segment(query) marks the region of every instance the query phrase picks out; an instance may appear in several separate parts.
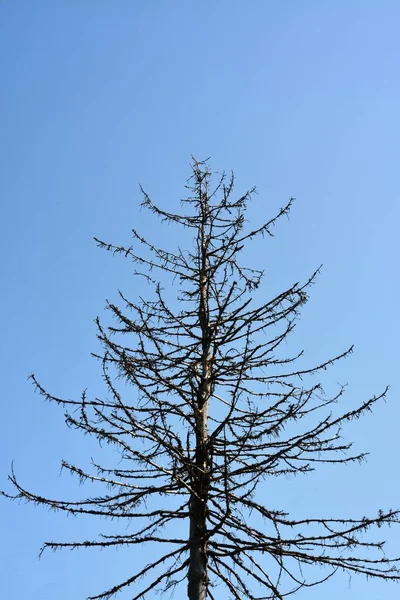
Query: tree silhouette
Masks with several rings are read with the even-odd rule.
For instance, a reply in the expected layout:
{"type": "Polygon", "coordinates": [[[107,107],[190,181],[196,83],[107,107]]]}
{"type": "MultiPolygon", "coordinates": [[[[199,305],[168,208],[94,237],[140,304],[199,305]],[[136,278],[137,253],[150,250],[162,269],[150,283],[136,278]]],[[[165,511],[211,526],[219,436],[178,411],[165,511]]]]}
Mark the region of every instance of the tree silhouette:
{"type": "Polygon", "coordinates": [[[374,527],[399,521],[399,511],[378,511],[377,516],[339,519],[291,516],[259,499],[258,488],[265,478],[311,472],[317,464],[361,462],[365,455],[351,453],[351,444],[341,440],[341,426],[367,412],[387,391],[368,399],[355,409],[335,415],[332,405],[339,401],[345,389],[340,386],[333,397],[327,397],[315,376],[351,353],[352,349],[307,368],[299,367],[301,353],[290,357],[281,352],[318,272],[302,284],[297,283],[255,307],[253,293],[259,287],[263,272],[241,266],[238,257],[244,245],[258,236],[271,235],[275,223],[290,212],[292,200],[273,218],[255,229],[246,230],[245,209],[254,189],[234,200],[234,177],[212,173],[207,163],[193,160],[188,199],[182,201],[182,213],[175,214],[159,209],[143,190],[143,206],[163,221],[190,230],[194,244],[187,250],[165,251],[133,230],[133,246],[123,247],[96,240],[99,246],[129,259],[135,264],[135,274],[148,282],[149,297],[133,300],[120,293],[120,304],[108,303],[115,325],[106,327],[97,319],[98,337],[103,350],[98,357],[107,390],[106,399],[82,397],[74,401],[50,395],[32,374],[32,382],[46,399],[67,407],[66,424],[118,448],[123,463],[112,469],[93,463],[93,473],[63,461],[63,467],[82,480],[104,484],[108,492],[76,502],[46,498],[24,489],[13,472],[9,477],[16,490],[12,496],[75,515],[95,515],[133,522],[126,535],[105,535],[93,541],[45,542],[44,549],[154,545],[153,562],[91,599],[107,599],[130,585],[131,599],[152,598],[156,589],[169,590],[186,581],[189,600],[217,599],[216,585],[225,587],[231,599],[281,599],[303,588],[325,581],[338,570],[391,580],[399,579],[398,561],[381,554],[383,543],[365,534],[374,527]],[[159,279],[169,275],[180,291],[176,302],[168,301],[159,279]],[[126,383],[137,391],[134,401],[126,392],[126,383]]]}

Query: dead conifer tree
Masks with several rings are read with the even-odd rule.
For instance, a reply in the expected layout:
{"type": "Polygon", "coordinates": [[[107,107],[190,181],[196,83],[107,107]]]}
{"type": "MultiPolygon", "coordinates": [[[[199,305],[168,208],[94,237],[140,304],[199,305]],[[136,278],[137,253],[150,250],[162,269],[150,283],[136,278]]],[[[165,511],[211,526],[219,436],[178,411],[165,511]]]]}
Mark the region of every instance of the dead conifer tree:
{"type": "Polygon", "coordinates": [[[104,351],[98,355],[107,389],[106,398],[67,400],[49,394],[33,375],[34,385],[46,399],[70,408],[66,416],[67,424],[118,448],[124,466],[109,468],[95,464],[92,473],[63,461],[63,467],[82,480],[100,482],[113,492],[76,502],[50,499],[25,489],[12,472],[10,479],[16,490],[13,496],[74,515],[101,516],[133,522],[126,535],[104,536],[92,541],[46,542],[44,548],[104,547],[151,545],[160,553],[152,562],[91,600],[107,599],[129,586],[131,599],[153,598],[155,589],[167,590],[186,583],[189,600],[217,600],[216,585],[225,587],[229,597],[238,600],[281,599],[300,589],[326,580],[338,570],[389,580],[400,579],[397,561],[380,554],[384,543],[368,537],[368,529],[399,521],[399,511],[382,511],[370,518],[315,518],[311,515],[292,516],[259,499],[258,488],[267,477],[311,472],[317,464],[362,461],[364,454],[351,454],[351,444],[341,440],[341,426],[367,412],[385,393],[372,397],[353,410],[334,415],[329,409],[342,397],[343,387],[332,397],[326,397],[315,376],[349,354],[351,349],[310,368],[299,367],[299,356],[285,356],[282,351],[316,274],[254,307],[252,295],[262,280],[262,272],[241,266],[239,254],[244,245],[257,236],[269,235],[277,220],[290,212],[292,200],[270,221],[246,232],[245,209],[254,189],[234,199],[234,178],[212,174],[205,162],[192,161],[189,198],[182,202],[182,213],[175,214],[159,209],[144,192],[143,206],[165,222],[191,231],[194,245],[187,250],[165,251],[133,230],[133,246],[123,247],[96,240],[100,247],[130,259],[148,283],[150,298],[130,299],[120,292],[120,304],[108,303],[115,325],[106,327],[97,319],[98,337],[104,351]],[[177,302],[168,301],[157,273],[170,277],[180,290],[177,302]],[[136,389],[136,399],[127,401],[121,389],[121,379],[136,389]],[[319,567],[327,567],[322,577],[319,567]],[[316,571],[311,579],[310,566],[316,571]]]}

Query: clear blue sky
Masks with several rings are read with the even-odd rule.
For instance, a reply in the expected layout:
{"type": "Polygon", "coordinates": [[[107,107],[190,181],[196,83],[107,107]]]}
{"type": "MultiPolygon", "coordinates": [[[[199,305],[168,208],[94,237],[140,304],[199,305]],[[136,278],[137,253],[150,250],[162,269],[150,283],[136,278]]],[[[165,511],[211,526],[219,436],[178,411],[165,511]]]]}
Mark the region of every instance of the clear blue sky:
{"type": "MultiPolygon", "coordinates": [[[[93,320],[120,286],[135,295],[138,285],[129,278],[130,264],[109,257],[94,246],[92,235],[126,243],[131,225],[170,244],[166,228],[157,231],[145,213],[138,211],[140,181],[156,202],[173,210],[182,196],[191,152],[199,158],[211,157],[213,167],[236,170],[239,190],[257,184],[259,194],[250,211],[252,220],[263,219],[293,195],[297,200],[290,222],[280,224],[275,240],[253,248],[253,259],[266,267],[265,291],[304,278],[322,262],[325,267],[304,313],[295,343],[305,347],[311,362],[355,344],[355,355],[335,371],[327,373],[327,382],[349,381],[347,403],[355,403],[391,384],[389,402],[348,428],[346,436],[372,455],[365,466],[323,470],[313,476],[267,489],[276,506],[286,501],[297,515],[340,513],[360,517],[381,507],[400,507],[399,456],[398,312],[399,278],[400,3],[396,0],[225,0],[196,2],[185,0],[0,0],[0,167],[2,290],[0,295],[1,315],[2,426],[0,440],[0,485],[3,489],[12,459],[21,480],[36,491],[58,496],[90,492],[90,487],[76,491],[70,477],[59,477],[60,458],[84,462],[98,449],[64,426],[62,410],[43,402],[26,379],[32,370],[53,393],[73,397],[84,388],[101,393],[97,367],[89,353],[97,349],[93,320]]],[[[36,558],[43,540],[82,538],[101,531],[104,524],[72,519],[30,506],[0,502],[0,551],[1,595],[8,600],[79,600],[128,574],[135,556],[121,552],[68,552],[36,558]]],[[[400,587],[384,583],[340,576],[324,587],[298,594],[299,600],[334,599],[395,600],[400,587]]],[[[399,530],[388,533],[393,553],[400,555],[399,530]]]]}

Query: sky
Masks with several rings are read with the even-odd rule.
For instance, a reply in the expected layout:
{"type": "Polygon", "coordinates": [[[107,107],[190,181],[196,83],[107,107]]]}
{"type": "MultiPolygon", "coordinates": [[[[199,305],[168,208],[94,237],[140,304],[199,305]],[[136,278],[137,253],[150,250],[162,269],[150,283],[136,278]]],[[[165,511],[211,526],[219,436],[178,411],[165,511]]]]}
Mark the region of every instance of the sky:
{"type": "MultiPolygon", "coordinates": [[[[353,357],[326,374],[327,383],[348,382],[347,402],[357,404],[391,384],[387,402],[347,428],[344,436],[371,455],[364,466],[323,468],[317,474],[293,481],[267,483],[267,492],[276,507],[286,501],[298,516],[315,512],[360,516],[377,513],[378,508],[400,508],[399,456],[398,312],[399,270],[400,4],[395,0],[257,0],[245,1],[132,0],[0,0],[0,114],[1,290],[0,299],[1,331],[0,360],[2,375],[0,457],[0,488],[10,491],[7,481],[11,460],[22,482],[36,492],[56,497],[90,493],[90,488],[76,490],[72,479],[60,473],[60,460],[84,461],[99,449],[63,424],[63,411],[35,394],[27,376],[33,371],[51,393],[74,398],[84,389],[101,394],[98,368],[90,353],[97,350],[94,321],[121,286],[134,296],[138,291],[130,263],[115,259],[95,247],[93,235],[116,243],[129,243],[132,226],[166,246],[174,243],[168,227],[159,228],[140,207],[139,183],[162,208],[177,210],[190,169],[190,156],[209,158],[212,168],[236,172],[238,192],[256,185],[258,193],[248,212],[252,224],[269,217],[293,195],[297,199],[289,221],[278,224],[275,239],[254,244],[246,256],[266,271],[264,293],[307,277],[321,263],[322,271],[301,319],[294,344],[305,348],[310,362],[335,354],[354,344],[353,357]]],[[[2,596],[8,600],[82,599],[129,575],[134,554],[88,551],[37,555],[44,540],[67,540],[100,532],[107,524],[74,519],[0,498],[0,564],[2,596]]],[[[298,593],[298,600],[333,599],[395,600],[400,590],[395,584],[339,575],[323,587],[298,593]]],[[[384,532],[392,553],[400,555],[398,528],[384,532]]]]}

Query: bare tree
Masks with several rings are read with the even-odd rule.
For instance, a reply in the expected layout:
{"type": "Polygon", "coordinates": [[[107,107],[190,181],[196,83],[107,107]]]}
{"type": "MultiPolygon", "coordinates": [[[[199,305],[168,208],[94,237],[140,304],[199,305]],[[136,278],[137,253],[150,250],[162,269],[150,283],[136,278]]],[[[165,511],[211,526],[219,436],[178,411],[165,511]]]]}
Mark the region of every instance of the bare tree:
{"type": "Polygon", "coordinates": [[[216,600],[216,585],[224,585],[231,599],[281,599],[303,588],[325,581],[338,570],[389,580],[399,580],[398,560],[381,555],[383,543],[365,534],[372,528],[399,521],[399,511],[381,511],[371,518],[296,518],[258,499],[257,490],[263,480],[280,475],[308,473],[318,464],[361,462],[365,455],[350,452],[352,444],[341,441],[341,426],[367,412],[387,391],[366,400],[361,406],[335,416],[331,408],[342,396],[344,387],[328,398],[315,376],[351,353],[352,349],[307,368],[299,367],[300,354],[286,357],[282,350],[317,273],[302,284],[297,283],[256,307],[253,303],[254,290],[259,287],[263,272],[239,265],[239,254],[245,244],[257,236],[271,235],[276,221],[289,213],[292,199],[273,219],[246,232],[245,209],[254,189],[234,200],[234,177],[213,174],[205,162],[193,161],[188,198],[182,202],[182,213],[172,214],[157,207],[143,190],[143,205],[163,221],[189,230],[193,235],[193,247],[172,253],[158,247],[134,230],[132,247],[116,246],[97,239],[98,246],[134,261],[137,276],[149,283],[149,298],[133,301],[120,292],[120,305],[108,303],[115,325],[106,327],[97,319],[98,337],[104,351],[98,356],[107,390],[106,398],[67,400],[49,394],[32,374],[34,386],[46,399],[67,407],[66,424],[117,447],[124,465],[110,469],[93,463],[93,473],[63,461],[63,467],[82,480],[101,483],[113,492],[76,502],[46,498],[25,489],[13,473],[9,477],[16,490],[12,496],[75,515],[102,516],[137,523],[126,535],[105,535],[94,541],[45,542],[44,549],[154,545],[161,554],[144,568],[91,599],[106,599],[131,585],[131,599],[150,598],[156,589],[168,590],[186,581],[189,600],[216,600]],[[159,279],[169,275],[179,290],[178,302],[168,301],[159,279]],[[121,383],[129,383],[137,392],[135,401],[127,401],[121,383]],[[327,567],[322,577],[320,567],[327,567]]]}

